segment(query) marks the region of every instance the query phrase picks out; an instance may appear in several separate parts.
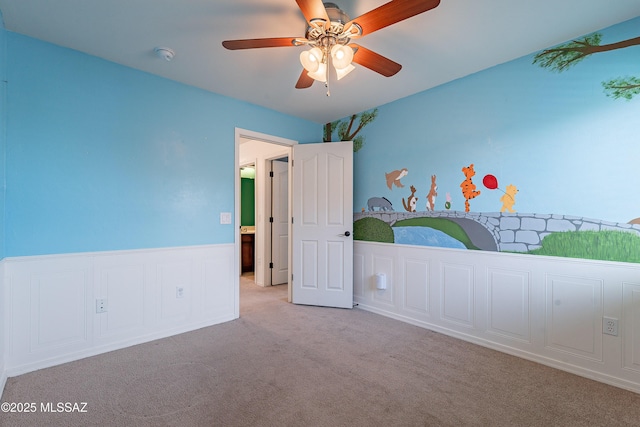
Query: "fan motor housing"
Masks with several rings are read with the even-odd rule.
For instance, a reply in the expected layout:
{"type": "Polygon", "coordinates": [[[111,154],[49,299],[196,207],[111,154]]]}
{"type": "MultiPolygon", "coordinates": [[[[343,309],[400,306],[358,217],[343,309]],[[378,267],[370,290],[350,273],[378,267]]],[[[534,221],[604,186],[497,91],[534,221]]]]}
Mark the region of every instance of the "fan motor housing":
{"type": "Polygon", "coordinates": [[[326,2],[328,3],[323,3],[328,16],[331,22],[337,22],[343,25],[347,23],[350,19],[348,15],[343,11],[334,3],[326,2]]]}
{"type": "Polygon", "coordinates": [[[347,34],[344,33],[344,25],[350,21],[349,16],[334,3],[327,2],[322,4],[324,4],[327,15],[330,21],[328,28],[326,29],[324,19],[312,20],[306,28],[305,37],[316,45],[327,46],[331,46],[335,44],[347,44],[350,40],[347,34]]]}

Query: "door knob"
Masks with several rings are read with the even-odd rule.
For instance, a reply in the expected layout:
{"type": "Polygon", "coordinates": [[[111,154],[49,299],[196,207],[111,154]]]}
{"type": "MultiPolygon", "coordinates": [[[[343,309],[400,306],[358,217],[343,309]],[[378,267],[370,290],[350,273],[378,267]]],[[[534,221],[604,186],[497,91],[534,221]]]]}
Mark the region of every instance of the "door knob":
{"type": "Polygon", "coordinates": [[[344,236],[349,237],[350,236],[350,232],[348,231],[347,230],[344,234],[344,236]]]}

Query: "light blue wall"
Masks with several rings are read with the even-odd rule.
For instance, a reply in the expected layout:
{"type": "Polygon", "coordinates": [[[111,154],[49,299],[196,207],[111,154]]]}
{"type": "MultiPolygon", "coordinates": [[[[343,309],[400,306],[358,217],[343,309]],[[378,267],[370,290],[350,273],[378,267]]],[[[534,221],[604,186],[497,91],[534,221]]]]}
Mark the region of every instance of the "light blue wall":
{"type": "MultiPolygon", "coordinates": [[[[617,77],[640,76],[640,46],[595,54],[563,73],[556,73],[533,64],[533,54],[380,107],[377,119],[361,132],[366,138],[365,146],[354,155],[354,210],[366,209],[368,197],[388,197],[396,211],[403,211],[402,199],[410,196],[409,185],[415,185],[418,211],[426,211],[426,196],[429,191],[431,175],[437,175],[438,191],[436,209],[443,211],[447,192],[452,197],[452,210],[465,210],[460,185],[464,178],[460,168],[474,163],[476,172],[473,181],[482,194],[470,202],[472,212],[496,212],[501,210],[503,191],[484,188],[482,178],[487,174],[495,175],[502,190],[510,183],[518,187],[515,208],[520,213],[561,214],[625,223],[640,216],[640,199],[637,194],[640,183],[637,164],[640,154],[637,125],[640,114],[640,94],[631,100],[607,98],[601,83],[617,77]],[[407,167],[409,173],[402,181],[406,188],[386,188],[385,173],[407,167]]],[[[640,36],[640,17],[602,31],[602,45],[640,36]]]]}
{"type": "Polygon", "coordinates": [[[317,124],[184,85],[7,31],[8,123],[6,161],[6,256],[13,256],[228,243],[234,240],[234,225],[219,225],[219,213],[234,211],[234,128],[238,127],[304,142],[320,141],[322,131],[317,124]]]}
{"type": "Polygon", "coordinates": [[[0,11],[0,260],[5,257],[5,161],[6,139],[6,34],[2,14],[0,11]]]}

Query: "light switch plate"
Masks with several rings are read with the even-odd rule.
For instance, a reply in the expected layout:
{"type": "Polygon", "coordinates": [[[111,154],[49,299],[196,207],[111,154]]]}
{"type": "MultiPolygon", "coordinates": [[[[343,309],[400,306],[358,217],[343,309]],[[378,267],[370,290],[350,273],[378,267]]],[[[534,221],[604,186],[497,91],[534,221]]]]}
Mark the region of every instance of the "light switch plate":
{"type": "Polygon", "coordinates": [[[230,212],[221,212],[220,215],[220,224],[231,224],[232,222],[232,217],[230,212]]]}

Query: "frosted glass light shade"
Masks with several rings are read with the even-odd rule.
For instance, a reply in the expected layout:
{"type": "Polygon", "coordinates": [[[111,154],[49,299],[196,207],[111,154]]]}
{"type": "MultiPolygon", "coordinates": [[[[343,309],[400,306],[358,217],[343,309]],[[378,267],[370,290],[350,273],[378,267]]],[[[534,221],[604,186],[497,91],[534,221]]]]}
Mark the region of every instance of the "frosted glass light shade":
{"type": "Polygon", "coordinates": [[[300,55],[300,61],[303,66],[309,73],[313,73],[317,71],[320,66],[322,62],[322,52],[319,48],[315,47],[307,51],[303,51],[300,55]]]}
{"type": "Polygon", "coordinates": [[[321,82],[326,82],[327,68],[326,64],[322,63],[320,63],[317,70],[314,72],[308,72],[307,74],[314,79],[321,82]]]}
{"type": "Polygon", "coordinates": [[[347,68],[351,63],[353,59],[354,54],[352,48],[344,45],[337,44],[332,47],[331,52],[332,62],[336,70],[341,69],[347,68]]]}
{"type": "Polygon", "coordinates": [[[339,80],[341,79],[355,69],[355,68],[356,67],[351,64],[350,63],[347,67],[343,68],[340,69],[336,68],[337,80],[339,80]]]}

